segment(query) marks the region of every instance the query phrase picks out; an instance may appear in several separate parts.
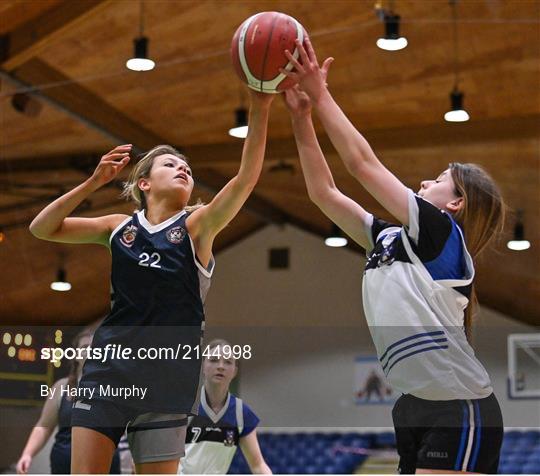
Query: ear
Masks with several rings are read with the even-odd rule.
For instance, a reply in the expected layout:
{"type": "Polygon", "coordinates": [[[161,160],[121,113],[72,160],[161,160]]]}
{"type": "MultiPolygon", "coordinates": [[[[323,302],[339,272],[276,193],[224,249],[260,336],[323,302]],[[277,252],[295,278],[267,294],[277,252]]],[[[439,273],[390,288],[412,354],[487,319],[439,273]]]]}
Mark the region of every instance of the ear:
{"type": "Polygon", "coordinates": [[[453,214],[457,213],[459,211],[463,208],[464,204],[464,200],[463,197],[460,197],[447,203],[446,207],[448,211],[449,211],[453,214]]]}
{"type": "Polygon", "coordinates": [[[146,178],[141,178],[137,181],[137,185],[139,189],[145,192],[149,191],[150,189],[150,181],[146,178]]]}

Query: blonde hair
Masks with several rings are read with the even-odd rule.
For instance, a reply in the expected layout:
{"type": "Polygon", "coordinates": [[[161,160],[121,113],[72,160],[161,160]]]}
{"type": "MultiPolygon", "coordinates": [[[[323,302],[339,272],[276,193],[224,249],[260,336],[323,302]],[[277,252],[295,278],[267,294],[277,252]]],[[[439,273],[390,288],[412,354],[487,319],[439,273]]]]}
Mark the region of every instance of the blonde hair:
{"type": "MultiPolygon", "coordinates": [[[[208,343],[206,347],[210,350],[212,350],[217,347],[220,347],[229,346],[232,350],[233,346],[226,340],[221,338],[217,338],[212,340],[208,343]]],[[[237,359],[234,359],[235,365],[235,366],[239,365],[237,363],[237,359]]]]}
{"type": "MultiPolygon", "coordinates": [[[[463,198],[463,206],[453,216],[462,229],[468,250],[474,261],[503,230],[506,206],[499,188],[491,176],[481,167],[475,164],[450,163],[449,167],[456,189],[456,194],[463,198]]],[[[471,340],[471,326],[477,306],[477,300],[474,283],[471,288],[470,304],[465,311],[464,325],[467,338],[471,340]]]]}
{"type": "MultiPolygon", "coordinates": [[[[188,159],[176,149],[169,145],[159,145],[146,152],[135,165],[130,173],[127,181],[123,185],[122,197],[135,202],[140,209],[147,209],[147,202],[144,192],[138,186],[139,179],[149,177],[156,157],[166,154],[171,154],[183,160],[188,164],[188,159]]],[[[187,206],[184,208],[188,213],[204,205],[199,199],[195,205],[187,206]]]]}

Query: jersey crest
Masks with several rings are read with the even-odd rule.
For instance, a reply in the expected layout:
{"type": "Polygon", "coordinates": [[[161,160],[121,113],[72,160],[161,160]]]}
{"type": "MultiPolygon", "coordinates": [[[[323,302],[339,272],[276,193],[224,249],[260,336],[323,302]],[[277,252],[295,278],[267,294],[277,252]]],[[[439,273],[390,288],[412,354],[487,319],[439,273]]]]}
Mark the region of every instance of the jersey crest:
{"type": "Polygon", "coordinates": [[[123,245],[127,247],[131,247],[132,246],[137,234],[137,227],[133,225],[128,225],[124,230],[120,239],[120,241],[123,245]]]}
{"type": "Polygon", "coordinates": [[[181,243],[186,234],[186,230],[182,227],[175,227],[173,228],[172,228],[166,232],[166,237],[168,241],[174,244],[178,244],[181,243]]]}
{"type": "Polygon", "coordinates": [[[234,438],[235,434],[234,430],[226,430],[225,433],[224,445],[229,447],[234,446],[235,443],[234,438]]]}

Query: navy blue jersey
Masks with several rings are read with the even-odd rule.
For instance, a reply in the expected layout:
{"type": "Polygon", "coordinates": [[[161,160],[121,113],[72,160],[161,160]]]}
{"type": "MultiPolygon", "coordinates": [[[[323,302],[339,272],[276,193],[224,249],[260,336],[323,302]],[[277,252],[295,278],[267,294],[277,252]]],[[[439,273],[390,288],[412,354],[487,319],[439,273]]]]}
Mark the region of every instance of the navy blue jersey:
{"type": "Polygon", "coordinates": [[[204,325],[203,303],[210,283],[213,261],[206,270],[197,260],[193,243],[184,224],[188,214],[184,211],[157,225],[150,225],[142,210],[124,221],[111,233],[110,244],[112,256],[112,309],[94,336],[92,347],[103,349],[109,344],[132,349],[131,358],[106,358],[104,362],[87,359],[79,387],[96,389],[94,398],[117,399],[145,410],[157,412],[193,413],[198,405],[197,392],[199,384],[201,361],[197,347],[201,342],[204,325]],[[140,393],[128,398],[124,395],[112,395],[113,387],[129,388],[131,386],[148,389],[143,398],[140,393]]]}

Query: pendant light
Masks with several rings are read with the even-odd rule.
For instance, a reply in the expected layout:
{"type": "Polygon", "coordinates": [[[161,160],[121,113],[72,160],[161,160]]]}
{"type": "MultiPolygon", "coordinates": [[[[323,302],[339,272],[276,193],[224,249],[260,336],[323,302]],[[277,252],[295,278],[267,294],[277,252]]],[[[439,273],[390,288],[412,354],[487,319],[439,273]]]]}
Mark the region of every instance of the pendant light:
{"type": "Polygon", "coordinates": [[[140,7],[139,30],[139,36],[133,40],[134,46],[134,56],[126,62],[126,67],[131,70],[136,71],[147,71],[152,70],[155,66],[155,62],[148,58],[148,51],[149,39],[143,35],[144,27],[143,21],[144,21],[143,9],[144,7],[143,0],[140,0],[140,7]]]}

